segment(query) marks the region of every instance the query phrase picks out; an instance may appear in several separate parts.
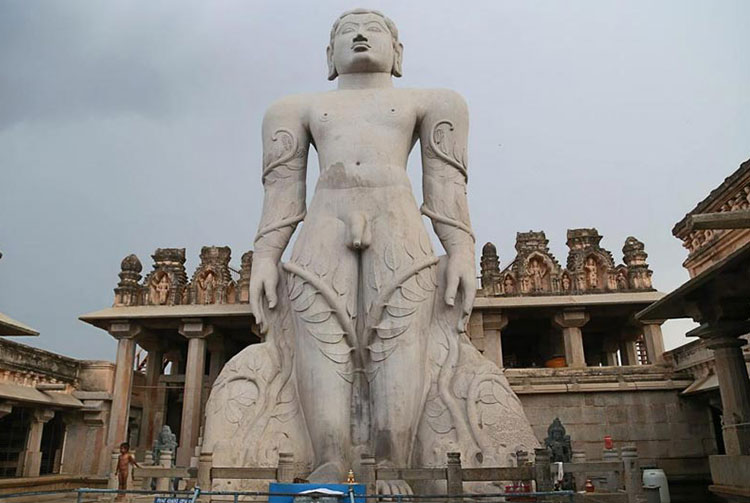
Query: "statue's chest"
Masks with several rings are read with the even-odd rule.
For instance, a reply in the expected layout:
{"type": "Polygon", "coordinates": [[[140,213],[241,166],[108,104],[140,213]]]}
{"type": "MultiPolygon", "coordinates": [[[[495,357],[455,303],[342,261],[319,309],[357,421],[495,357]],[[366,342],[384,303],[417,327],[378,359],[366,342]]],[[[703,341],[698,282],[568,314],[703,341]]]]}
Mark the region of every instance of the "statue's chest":
{"type": "Polygon", "coordinates": [[[416,121],[416,114],[414,108],[398,100],[378,99],[377,98],[324,103],[313,107],[310,119],[310,128],[313,136],[318,143],[329,139],[343,139],[350,138],[355,135],[373,135],[386,138],[392,141],[402,136],[410,142],[416,121]]]}

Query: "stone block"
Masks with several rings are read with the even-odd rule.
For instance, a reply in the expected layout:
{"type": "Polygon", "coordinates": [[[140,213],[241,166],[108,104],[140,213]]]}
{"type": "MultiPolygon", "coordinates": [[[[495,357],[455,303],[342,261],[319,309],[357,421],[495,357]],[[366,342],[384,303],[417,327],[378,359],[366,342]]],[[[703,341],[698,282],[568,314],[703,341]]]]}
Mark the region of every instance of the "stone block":
{"type": "Polygon", "coordinates": [[[583,414],[582,409],[579,405],[578,407],[562,407],[557,410],[557,417],[559,417],[564,426],[567,428],[570,426],[578,424],[583,424],[583,414]]]}
{"type": "Polygon", "coordinates": [[[658,404],[649,404],[648,409],[648,421],[655,423],[664,423],[667,421],[667,417],[666,408],[664,404],[656,403],[658,404]]]}
{"type": "Polygon", "coordinates": [[[582,413],[583,414],[582,421],[584,424],[591,425],[601,425],[605,423],[605,411],[604,407],[586,406],[588,407],[583,408],[582,413]]]}
{"type": "Polygon", "coordinates": [[[627,421],[630,423],[647,423],[647,412],[646,407],[641,404],[633,404],[627,408],[627,421]]]}
{"type": "Polygon", "coordinates": [[[665,406],[667,417],[668,422],[673,423],[680,423],[687,422],[687,418],[679,401],[675,403],[667,403],[665,406]]]}
{"type": "Polygon", "coordinates": [[[669,454],[670,457],[697,457],[703,455],[703,447],[701,439],[693,439],[689,441],[672,441],[670,445],[669,454]]]}
{"type": "Polygon", "coordinates": [[[607,424],[612,425],[617,424],[621,424],[627,422],[627,413],[628,408],[626,406],[618,405],[612,406],[607,406],[605,412],[607,420],[607,424]]]}
{"type": "Polygon", "coordinates": [[[582,450],[584,450],[586,457],[586,461],[599,460],[602,458],[603,441],[598,442],[586,442],[582,450]]]}
{"type": "Polygon", "coordinates": [[[704,438],[702,441],[703,446],[703,450],[706,455],[713,455],[718,453],[717,444],[716,439],[712,437],[710,438],[704,438]]]}

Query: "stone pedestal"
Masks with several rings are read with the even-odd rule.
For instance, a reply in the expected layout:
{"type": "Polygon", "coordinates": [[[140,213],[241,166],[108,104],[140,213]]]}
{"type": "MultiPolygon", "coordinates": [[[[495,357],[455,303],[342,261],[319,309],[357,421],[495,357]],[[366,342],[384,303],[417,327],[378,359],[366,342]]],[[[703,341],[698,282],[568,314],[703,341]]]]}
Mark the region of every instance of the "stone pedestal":
{"type": "Polygon", "coordinates": [[[177,459],[177,466],[188,466],[198,443],[200,432],[202,396],[207,343],[206,338],[213,333],[213,327],[200,320],[183,320],[180,329],[180,334],[189,339],[185,379],[182,418],[177,459]]]}
{"type": "Polygon", "coordinates": [[[554,316],[553,321],[562,331],[566,362],[568,367],[585,367],[586,365],[581,328],[589,321],[589,315],[585,311],[579,310],[567,310],[554,316]]]}
{"type": "MultiPolygon", "coordinates": [[[[166,468],[172,468],[172,454],[173,454],[171,450],[165,450],[160,452],[159,466],[166,468]]],[[[156,490],[161,491],[165,491],[169,489],[170,481],[171,479],[168,477],[159,477],[156,481],[156,490]]]]}
{"type": "Polygon", "coordinates": [[[43,430],[45,424],[54,417],[54,411],[46,409],[36,409],[32,414],[28,433],[25,448],[19,457],[19,475],[25,477],[39,477],[40,471],[42,454],[40,449],[43,430]]]}
{"type": "Polygon", "coordinates": [[[107,438],[107,445],[114,450],[123,442],[127,441],[128,420],[133,377],[136,338],[141,332],[141,328],[129,322],[111,322],[109,332],[118,341],[115,373],[112,396],[112,400],[107,438]]]}
{"type": "Polygon", "coordinates": [[[650,363],[660,365],[664,364],[664,345],[662,332],[660,323],[645,324],[643,328],[643,333],[646,345],[646,348],[650,363]]]}

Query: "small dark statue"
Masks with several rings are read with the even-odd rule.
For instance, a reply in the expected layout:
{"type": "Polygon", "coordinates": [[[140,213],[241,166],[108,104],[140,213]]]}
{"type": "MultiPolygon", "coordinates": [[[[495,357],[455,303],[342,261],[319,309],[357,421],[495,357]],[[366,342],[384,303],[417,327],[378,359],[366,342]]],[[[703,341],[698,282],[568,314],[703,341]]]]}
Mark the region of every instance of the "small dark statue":
{"type": "MultiPolygon", "coordinates": [[[[548,436],[544,441],[545,446],[550,452],[550,461],[554,463],[559,462],[568,463],[572,461],[572,450],[570,436],[566,435],[566,431],[559,418],[555,418],[548,429],[548,436]]],[[[566,473],[561,481],[556,483],[556,488],[564,490],[575,490],[574,476],[570,473],[566,473]]]]}

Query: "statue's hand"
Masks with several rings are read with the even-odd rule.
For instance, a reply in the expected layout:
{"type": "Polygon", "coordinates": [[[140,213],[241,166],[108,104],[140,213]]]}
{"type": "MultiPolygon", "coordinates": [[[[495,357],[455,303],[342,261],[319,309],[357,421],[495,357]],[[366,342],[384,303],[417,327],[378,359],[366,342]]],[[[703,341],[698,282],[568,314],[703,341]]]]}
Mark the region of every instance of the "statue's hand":
{"type": "Polygon", "coordinates": [[[459,331],[465,331],[467,321],[473,305],[476,293],[476,276],[473,251],[461,251],[448,255],[448,263],[446,269],[446,279],[445,302],[450,306],[454,306],[456,297],[461,292],[462,304],[463,315],[459,321],[459,331]]]}
{"type": "Polygon", "coordinates": [[[262,333],[266,333],[268,328],[266,322],[263,309],[263,297],[267,300],[269,309],[275,308],[277,301],[277,288],[279,280],[278,266],[275,260],[260,257],[253,260],[249,289],[249,301],[252,312],[259,326],[262,333]]]}

